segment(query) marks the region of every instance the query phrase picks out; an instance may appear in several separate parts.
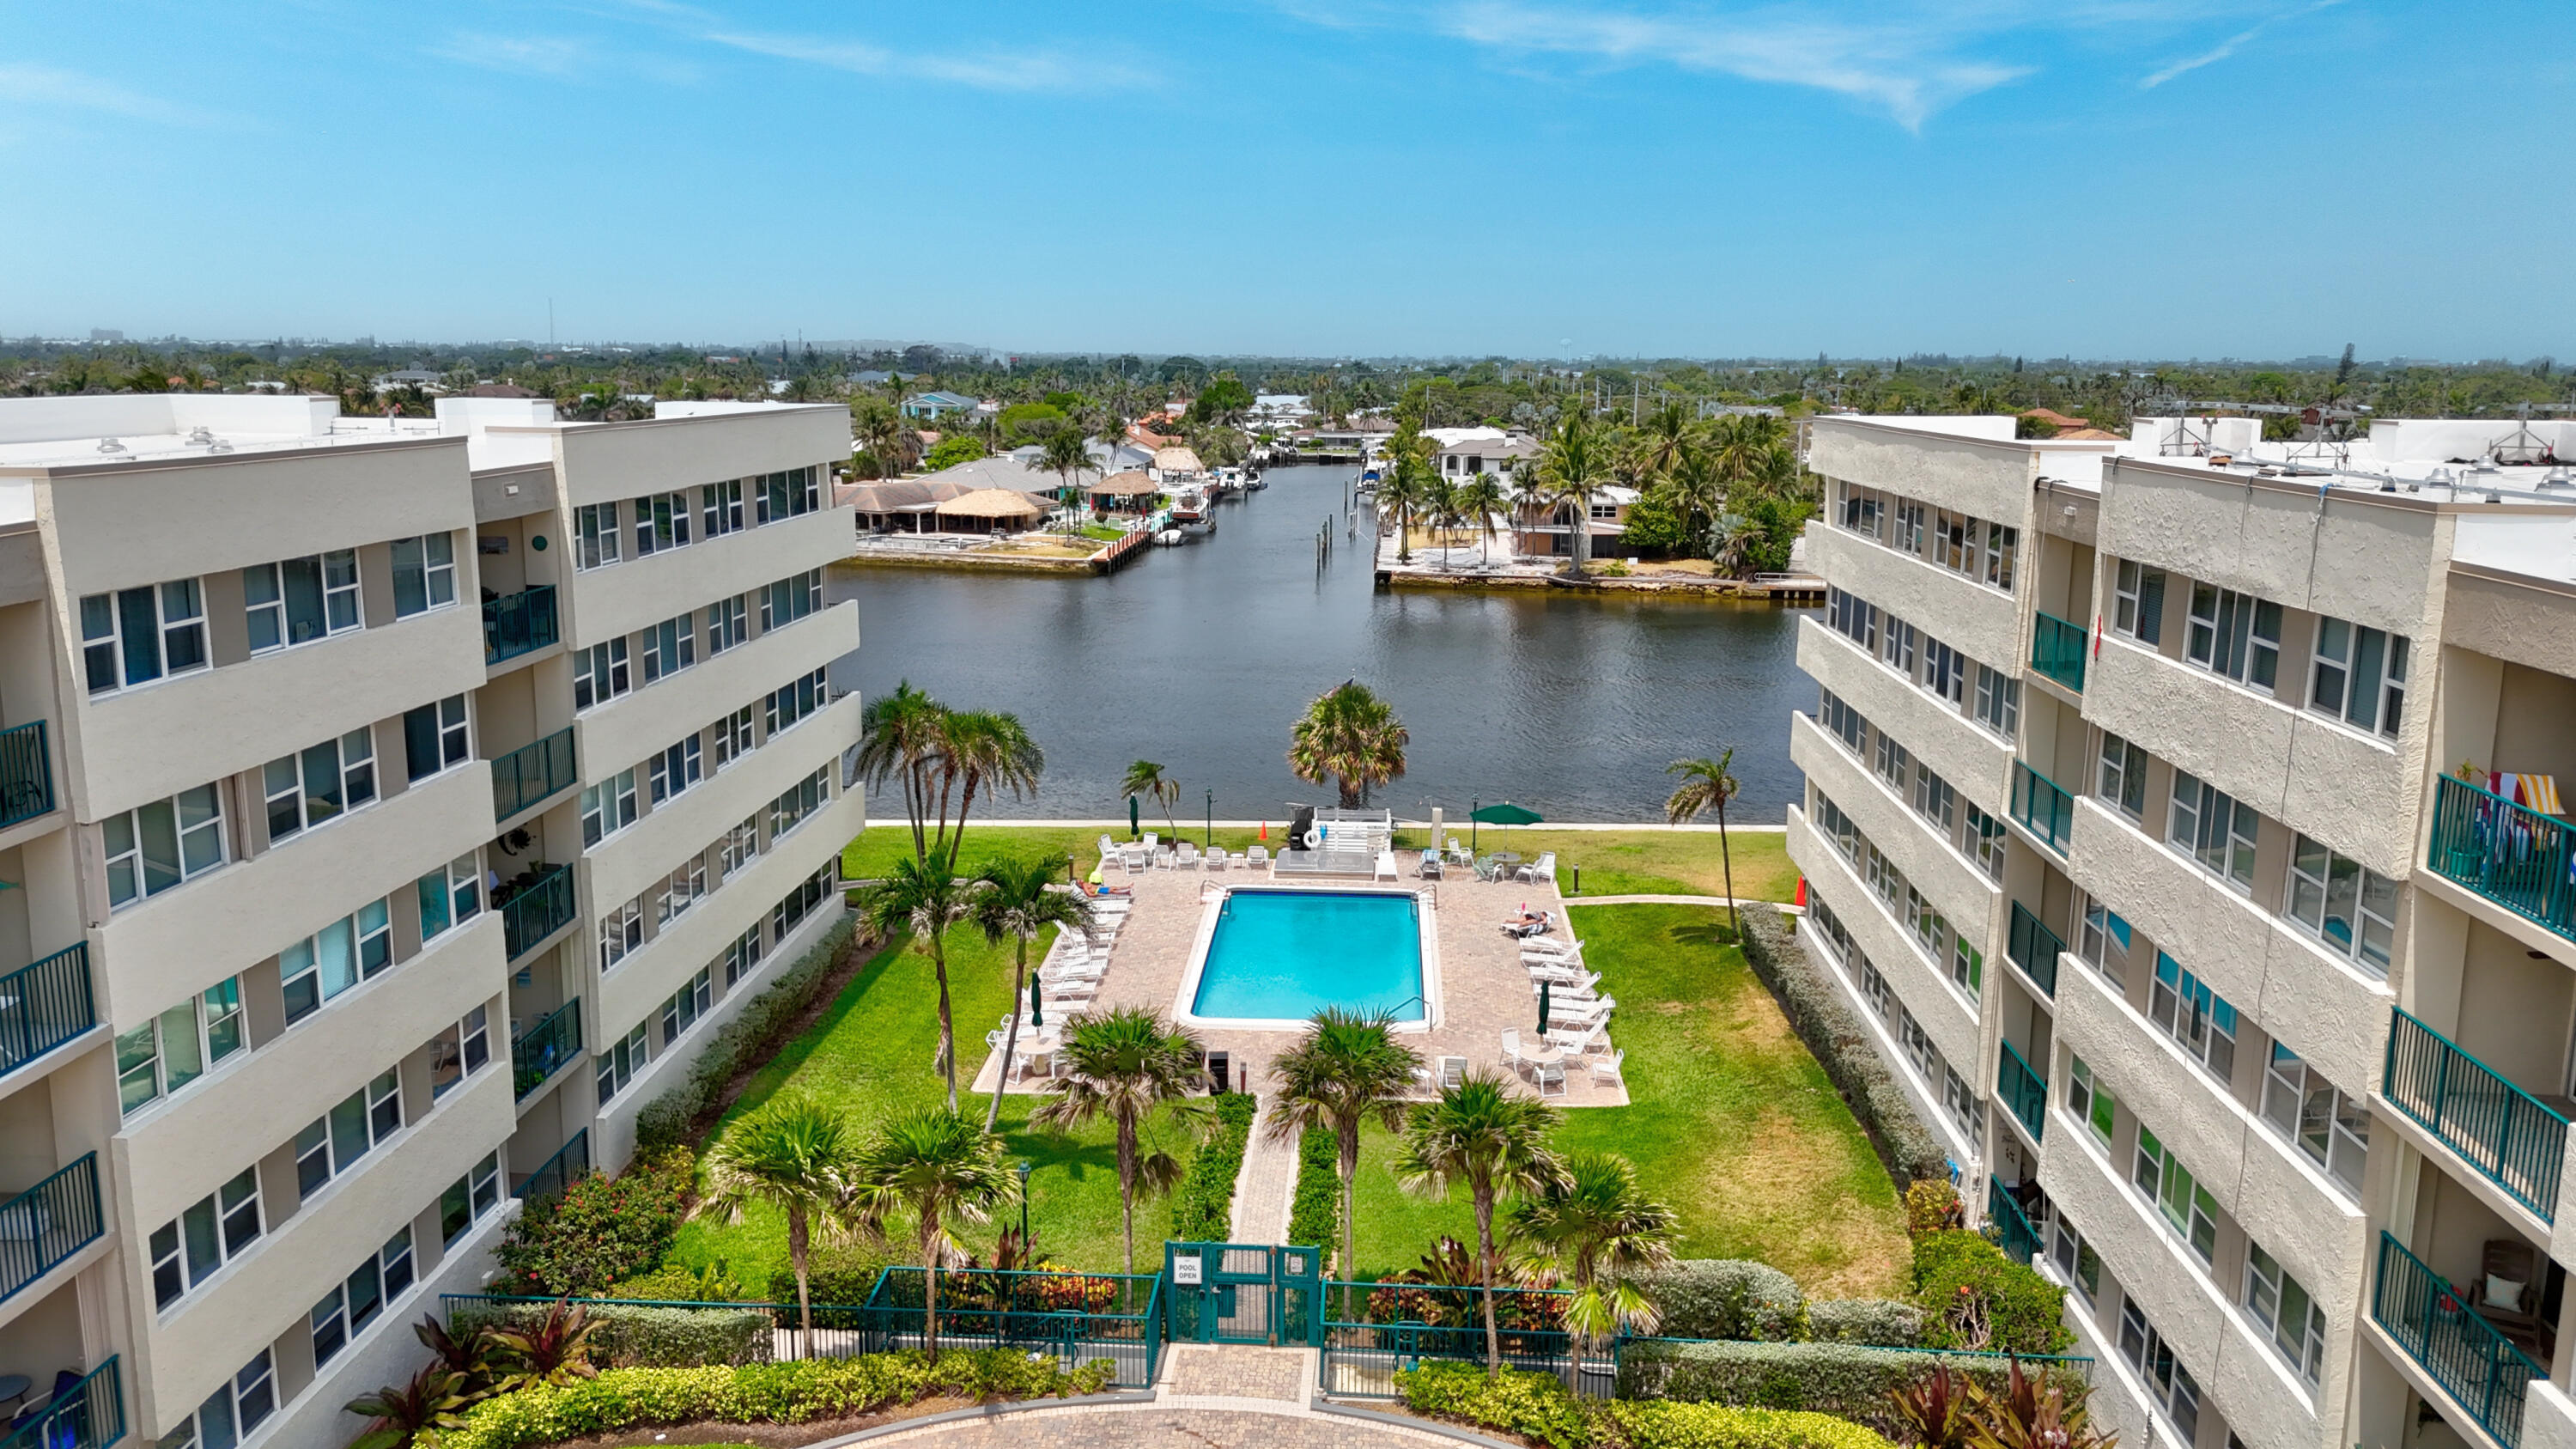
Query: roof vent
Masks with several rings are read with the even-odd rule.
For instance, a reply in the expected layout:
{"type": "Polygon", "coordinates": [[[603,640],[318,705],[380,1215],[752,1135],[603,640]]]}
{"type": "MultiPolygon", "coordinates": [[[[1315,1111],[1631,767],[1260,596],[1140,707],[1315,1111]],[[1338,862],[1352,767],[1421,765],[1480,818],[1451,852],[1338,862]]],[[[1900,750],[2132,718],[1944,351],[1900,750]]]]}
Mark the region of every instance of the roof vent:
{"type": "Polygon", "coordinates": [[[211,446],[215,440],[209,427],[202,423],[191,429],[185,440],[189,446],[211,446]]]}
{"type": "Polygon", "coordinates": [[[110,436],[101,438],[97,445],[97,451],[102,454],[120,454],[128,451],[118,438],[110,436]]]}
{"type": "Polygon", "coordinates": [[[2430,484],[2447,488],[2454,484],[2454,476],[2449,467],[2436,467],[2430,473],[2425,481],[2430,484]]]}
{"type": "Polygon", "coordinates": [[[211,454],[220,455],[229,454],[234,451],[234,446],[228,441],[218,438],[210,440],[208,447],[211,454]]]}
{"type": "Polygon", "coordinates": [[[2554,467],[2540,480],[2538,486],[2542,488],[2561,488],[2570,486],[2571,478],[2569,470],[2565,465],[2554,467]]]}

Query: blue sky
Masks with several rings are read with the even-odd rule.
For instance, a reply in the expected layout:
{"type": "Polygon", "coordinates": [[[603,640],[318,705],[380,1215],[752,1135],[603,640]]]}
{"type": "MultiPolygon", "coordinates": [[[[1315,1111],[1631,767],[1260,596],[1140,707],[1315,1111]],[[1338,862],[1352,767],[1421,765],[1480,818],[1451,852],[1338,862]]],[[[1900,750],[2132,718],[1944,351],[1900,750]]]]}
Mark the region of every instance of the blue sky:
{"type": "Polygon", "coordinates": [[[2088,356],[2390,356],[2576,356],[2576,194],[2563,144],[2576,113],[2576,5],[2557,0],[1801,0],[1501,0],[885,6],[610,0],[390,7],[271,2],[41,6],[0,0],[0,195],[8,198],[0,332],[542,338],[551,297],[563,339],[925,338],[1014,348],[1327,354],[1704,355],[1981,351],[2088,356]]]}

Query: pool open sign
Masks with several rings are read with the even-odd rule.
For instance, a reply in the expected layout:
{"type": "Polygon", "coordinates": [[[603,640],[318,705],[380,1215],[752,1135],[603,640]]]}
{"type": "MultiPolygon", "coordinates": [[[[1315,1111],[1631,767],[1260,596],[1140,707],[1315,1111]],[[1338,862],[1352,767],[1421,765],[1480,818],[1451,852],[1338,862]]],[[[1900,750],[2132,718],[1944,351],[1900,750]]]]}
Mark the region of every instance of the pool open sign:
{"type": "Polygon", "coordinates": [[[1174,1284],[1184,1286],[1197,1286],[1202,1284],[1202,1260],[1197,1254],[1175,1255],[1172,1263],[1174,1284]]]}

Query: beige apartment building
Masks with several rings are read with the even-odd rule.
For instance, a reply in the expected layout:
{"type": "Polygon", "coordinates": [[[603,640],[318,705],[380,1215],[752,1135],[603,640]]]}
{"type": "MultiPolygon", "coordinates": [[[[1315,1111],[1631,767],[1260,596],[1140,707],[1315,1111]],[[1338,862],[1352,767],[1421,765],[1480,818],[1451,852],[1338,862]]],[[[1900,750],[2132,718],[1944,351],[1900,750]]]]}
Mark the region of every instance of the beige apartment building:
{"type": "Polygon", "coordinates": [[[2576,1107],[2576,887],[2558,782],[2576,771],[2576,491],[2558,457],[2576,456],[2576,425],[2385,421],[2351,442],[2261,443],[2251,420],[2143,420],[2124,442],[2015,442],[2012,418],[1818,420],[1810,460],[1827,492],[1808,555],[1830,586],[1827,610],[1802,624],[1798,658],[1820,695],[1791,725],[1807,796],[1790,814],[1789,848],[1809,883],[1807,933],[1950,1152],[1970,1207],[2010,1250],[2070,1287],[2066,1319],[2095,1365],[2096,1409],[2129,1445],[2310,1449],[2576,1445],[2565,1278],[2576,1244],[2555,1234],[2576,1107]]]}
{"type": "Polygon", "coordinates": [[[825,505],[824,480],[850,444],[841,408],[668,403],[650,422],[560,424],[544,402],[446,399],[436,421],[345,419],[328,398],[181,395],[0,400],[0,1413],[44,1418],[43,1442],[100,1446],[128,1436],[194,1449],[341,1445],[360,1425],[340,1405],[418,1366],[411,1325],[445,1292],[482,1290],[516,1200],[631,1154],[636,1114],[728,1014],[838,918],[837,851],[864,823],[846,774],[861,702],[831,697],[823,671],[859,644],[855,604],[824,605],[820,570],[847,551],[851,517],[825,505]]]}

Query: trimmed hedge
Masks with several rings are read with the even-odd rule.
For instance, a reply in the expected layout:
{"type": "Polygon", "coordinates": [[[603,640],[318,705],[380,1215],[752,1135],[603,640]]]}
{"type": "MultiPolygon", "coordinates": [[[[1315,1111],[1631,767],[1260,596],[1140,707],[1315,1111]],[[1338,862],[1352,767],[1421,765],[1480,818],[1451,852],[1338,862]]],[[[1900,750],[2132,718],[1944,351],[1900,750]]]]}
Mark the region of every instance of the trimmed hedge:
{"type": "Polygon", "coordinates": [[[2058,1354],[2074,1342],[2074,1334],[2062,1323],[2065,1290],[2010,1257],[1980,1234],[1962,1229],[1923,1233],[1914,1239],[1913,1266],[1917,1302],[1924,1311],[1923,1340],[1927,1348],[1971,1347],[2000,1352],[2058,1354]],[[1987,1340],[1981,1343],[1966,1342],[1953,1316],[1961,1304],[1972,1300],[1986,1322],[1987,1340]]]}
{"type": "Polygon", "coordinates": [[[1251,1094],[1227,1093],[1214,1097],[1215,1121],[1183,1177],[1172,1210],[1172,1237],[1184,1241],[1223,1242],[1231,1239],[1231,1200],[1245,1153],[1257,1103],[1251,1094]]]}
{"type": "Polygon", "coordinates": [[[686,1148],[668,1147],[640,1155],[616,1178],[594,1172],[572,1181],[562,1193],[541,1196],[528,1202],[508,1226],[495,1253],[502,1274],[495,1290],[515,1295],[542,1296],[599,1294],[620,1280],[652,1271],[662,1263],[680,1226],[695,1179],[696,1161],[686,1148]]]}
{"type": "Polygon", "coordinates": [[[1896,1347],[1920,1347],[1923,1342],[1923,1311],[1915,1304],[1899,1300],[1855,1299],[1851,1300],[1813,1300],[1807,1306],[1809,1337],[1812,1341],[1896,1347]]]}
{"type": "MultiPolygon", "coordinates": [[[[2006,1358],[1877,1349],[1837,1343],[1666,1343],[1639,1341],[1628,1344],[1621,1353],[1617,1391],[1620,1397],[1831,1414],[1897,1437],[1906,1433],[1888,1396],[1914,1383],[1940,1364],[1966,1375],[1990,1391],[2001,1393],[2008,1384],[2009,1362],[2006,1358]]],[[[2084,1376],[2073,1368],[2047,1370],[2077,1400],[2084,1392],[2084,1376]]]]}
{"type": "MultiPolygon", "coordinates": [[[[595,1360],[615,1368],[681,1368],[768,1363],[772,1357],[776,1324],[764,1309],[653,1307],[625,1304],[589,1302],[581,1304],[588,1317],[599,1325],[590,1340],[595,1360]]],[[[542,1320],[551,1305],[541,1303],[459,1303],[452,1313],[450,1329],[460,1335],[477,1328],[523,1326],[542,1320]]]]}
{"type": "MultiPolygon", "coordinates": [[[[850,1242],[814,1247],[808,1255],[809,1300],[813,1305],[865,1306],[883,1270],[889,1266],[910,1263],[915,1254],[902,1250],[898,1235],[891,1235],[880,1244],[861,1236],[850,1242]]],[[[766,1286],[768,1303],[792,1304],[797,1301],[797,1285],[792,1266],[783,1262],[772,1273],[766,1286]]]]}
{"type": "Polygon", "coordinates": [[[699,1049],[684,1080],[650,1100],[638,1113],[636,1127],[638,1152],[687,1141],[692,1125],[716,1100],[725,1085],[744,1067],[759,1063],[781,1046],[791,1024],[812,1001],[813,994],[849,949],[855,937],[856,918],[847,914],[807,953],[754,996],[699,1049]]]}
{"type": "Polygon", "coordinates": [[[1681,1260],[1642,1278],[1641,1287],[1662,1312],[1660,1334],[1680,1338],[1794,1341],[1807,1337],[1807,1306],[1797,1282],[1769,1264],[1747,1260],[1681,1260]]]}
{"type": "Polygon", "coordinates": [[[1320,1247],[1329,1255],[1340,1243],[1340,1185],[1338,1173],[1338,1141],[1329,1129],[1309,1128],[1301,1134],[1298,1150],[1299,1168],[1293,1195],[1286,1243],[1320,1247]]]}
{"type": "Polygon", "coordinates": [[[1893,1449],[1885,1437],[1859,1424],[1814,1413],[1734,1408],[1702,1403],[1628,1402],[1589,1403],[1575,1398],[1554,1375],[1510,1370],[1491,1378],[1479,1365],[1436,1361],[1394,1376],[1412,1412],[1514,1434],[1554,1449],[1821,1449],[1893,1449]]]}
{"type": "Polygon", "coordinates": [[[1749,965],[1779,1002],[1784,1013],[1868,1133],[1900,1185],[1923,1178],[1949,1178],[1948,1151],[1917,1116],[1899,1081],[1878,1054],[1865,1025],[1847,1006],[1835,981],[1792,937],[1777,907],[1749,904],[1742,912],[1741,946],[1749,965]]]}

